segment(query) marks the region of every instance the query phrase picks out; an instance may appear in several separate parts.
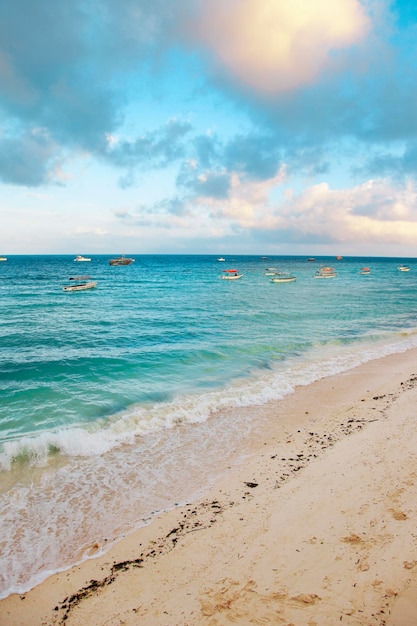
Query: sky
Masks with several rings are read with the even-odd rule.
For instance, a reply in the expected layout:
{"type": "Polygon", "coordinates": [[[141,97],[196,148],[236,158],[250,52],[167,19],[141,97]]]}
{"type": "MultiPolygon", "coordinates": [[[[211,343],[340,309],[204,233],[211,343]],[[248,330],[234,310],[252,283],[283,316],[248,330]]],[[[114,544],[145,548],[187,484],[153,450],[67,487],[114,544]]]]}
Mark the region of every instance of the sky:
{"type": "Polygon", "coordinates": [[[3,0],[0,4],[0,254],[215,254],[400,256],[417,258],[417,5],[411,0],[142,0],[3,0]]]}

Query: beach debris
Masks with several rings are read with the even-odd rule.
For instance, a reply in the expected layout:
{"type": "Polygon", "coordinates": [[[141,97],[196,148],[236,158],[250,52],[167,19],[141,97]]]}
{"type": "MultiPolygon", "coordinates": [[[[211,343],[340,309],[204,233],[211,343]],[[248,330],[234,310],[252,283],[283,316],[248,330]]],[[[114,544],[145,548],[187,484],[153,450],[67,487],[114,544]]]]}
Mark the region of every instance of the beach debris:
{"type": "Polygon", "coordinates": [[[363,539],[361,537],[354,533],[349,534],[351,535],[342,538],[342,541],[346,543],[355,544],[362,543],[363,541],[363,539]]]}
{"type": "Polygon", "coordinates": [[[291,600],[299,602],[306,604],[314,604],[321,599],[318,595],[313,593],[309,594],[307,594],[303,593],[298,595],[291,598],[291,600]]]}
{"type": "Polygon", "coordinates": [[[408,519],[408,516],[403,512],[398,510],[390,509],[390,513],[391,512],[394,519],[398,521],[403,521],[408,519]]]}
{"type": "Polygon", "coordinates": [[[245,485],[250,488],[254,488],[258,486],[258,483],[254,482],[244,482],[245,485]]]}

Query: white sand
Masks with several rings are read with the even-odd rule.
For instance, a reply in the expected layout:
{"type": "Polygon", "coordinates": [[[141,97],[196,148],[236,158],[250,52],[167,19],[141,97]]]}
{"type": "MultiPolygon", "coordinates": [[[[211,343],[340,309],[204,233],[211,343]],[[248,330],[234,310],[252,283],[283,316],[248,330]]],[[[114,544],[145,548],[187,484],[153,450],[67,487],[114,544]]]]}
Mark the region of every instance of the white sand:
{"type": "Polygon", "coordinates": [[[161,515],[149,525],[116,545],[108,554],[50,578],[24,596],[14,595],[0,602],[0,626],[36,626],[57,624],[99,626],[134,625],[171,626],[275,624],[289,626],[315,626],[356,625],[417,626],[417,350],[368,363],[350,372],[301,388],[280,402],[264,408],[286,418],[253,443],[253,456],[244,466],[234,467],[202,500],[161,515]]]}

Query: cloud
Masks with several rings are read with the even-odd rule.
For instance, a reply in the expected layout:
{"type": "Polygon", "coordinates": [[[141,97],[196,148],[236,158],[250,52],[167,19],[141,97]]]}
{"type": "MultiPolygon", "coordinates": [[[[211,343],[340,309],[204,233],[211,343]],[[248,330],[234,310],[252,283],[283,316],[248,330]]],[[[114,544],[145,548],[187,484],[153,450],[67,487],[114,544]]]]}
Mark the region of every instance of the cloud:
{"type": "Polygon", "coordinates": [[[417,236],[417,185],[409,180],[405,186],[395,186],[387,180],[371,180],[349,189],[333,189],[325,182],[308,187],[298,194],[289,188],[285,167],[281,167],[274,177],[264,181],[243,180],[236,174],[231,176],[227,198],[217,198],[212,194],[203,196],[204,188],[194,187],[195,195],[184,200],[190,225],[204,218],[214,227],[227,233],[246,231],[248,236],[277,244],[326,244],[335,243],[354,245],[370,243],[383,244],[392,243],[408,245],[413,244],[417,236]],[[280,188],[283,192],[279,201],[273,200],[274,192],[280,188]]]}
{"type": "Polygon", "coordinates": [[[138,166],[146,165],[147,168],[159,168],[164,167],[179,159],[185,155],[184,139],[191,129],[191,125],[185,121],[174,119],[170,119],[166,125],[152,132],[149,132],[133,140],[125,140],[108,143],[107,158],[120,167],[134,168],[138,166]]]}
{"type": "Polygon", "coordinates": [[[61,168],[68,158],[86,153],[94,160],[117,168],[121,188],[133,187],[139,175],[151,169],[179,168],[172,206],[178,207],[177,196],[227,198],[236,176],[242,183],[270,181],[285,162],[286,172],[315,176],[329,173],[334,156],[347,159],[366,150],[368,163],[358,162],[352,174],[358,181],[383,166],[384,176],[401,171],[414,172],[417,123],[413,105],[417,95],[417,80],[411,71],[415,53],[404,52],[393,28],[388,30],[389,13],[379,9],[387,3],[359,0],[186,0],[171,4],[163,0],[97,0],[93,5],[80,0],[56,5],[48,0],[15,0],[0,7],[0,110],[5,120],[0,138],[0,178],[4,183],[36,186],[65,182],[61,168]],[[197,96],[200,104],[216,88],[216,106],[207,106],[208,126],[216,126],[218,106],[232,112],[229,125],[217,134],[202,133],[197,114],[187,116],[197,96]],[[142,94],[157,107],[163,104],[169,118],[169,98],[175,96],[176,111],[189,107],[186,117],[175,116],[165,124],[149,124],[141,98],[142,94]],[[172,81],[170,60],[179,65],[185,93],[172,81]],[[126,123],[125,116],[134,111],[136,118],[126,123]],[[194,159],[198,165],[194,172],[187,167],[194,159]],[[396,142],[403,142],[402,158],[396,142]],[[158,89],[161,100],[153,97],[158,89]]]}
{"type": "MultiPolygon", "coordinates": [[[[206,180],[210,180],[210,176],[197,184],[194,177],[191,183],[186,186],[187,190],[192,190],[194,194],[188,196],[187,203],[195,208],[195,214],[199,209],[206,211],[214,218],[235,223],[241,227],[251,228],[256,227],[261,222],[265,223],[270,219],[271,205],[268,197],[271,191],[281,184],[285,179],[285,168],[281,168],[274,176],[267,180],[261,181],[246,180],[235,173],[228,175],[227,180],[227,194],[213,194],[211,187],[206,185],[206,180]]],[[[216,176],[212,176],[216,181],[216,176]]]]}
{"type": "Polygon", "coordinates": [[[351,214],[355,216],[362,216],[367,217],[374,222],[417,222],[417,192],[415,184],[408,180],[404,185],[398,186],[394,186],[383,180],[371,180],[360,186],[360,198],[356,202],[352,209],[351,214]]]}
{"type": "Polygon", "coordinates": [[[36,128],[46,128],[56,158],[66,158],[71,151],[88,151],[97,157],[106,152],[108,145],[107,138],[121,125],[126,83],[131,72],[140,72],[149,61],[150,51],[163,32],[168,33],[171,11],[161,11],[161,0],[144,1],[121,0],[115,5],[109,0],[100,0],[92,4],[77,0],[67,3],[52,3],[48,0],[15,0],[0,7],[0,111],[7,125],[10,137],[0,147],[3,154],[0,165],[0,175],[3,181],[31,185],[47,183],[54,178],[49,164],[52,154],[29,140],[36,128]],[[19,156],[20,168],[7,167],[5,150],[11,147],[19,156]],[[24,154],[37,149],[37,159],[31,164],[24,154]]]}
{"type": "Polygon", "coordinates": [[[118,219],[125,220],[129,219],[132,217],[131,212],[126,209],[119,209],[115,211],[114,210],[114,214],[118,219]]]}
{"type": "MultiPolygon", "coordinates": [[[[389,181],[368,181],[351,189],[332,189],[325,183],[312,186],[297,195],[293,195],[273,212],[273,225],[267,223],[266,228],[274,231],[278,239],[298,241],[302,238],[306,241],[335,242],[355,244],[362,242],[411,244],[417,235],[417,189],[415,183],[409,182],[405,187],[395,187],[389,181]]],[[[264,225],[260,223],[259,228],[263,229],[264,225]]]]}
{"type": "Polygon", "coordinates": [[[45,129],[35,129],[30,132],[23,132],[19,137],[0,137],[0,180],[14,185],[37,186],[49,179],[59,183],[59,162],[56,156],[56,145],[45,129]]]}
{"type": "Polygon", "coordinates": [[[219,199],[223,199],[228,197],[229,190],[231,182],[229,173],[225,170],[221,171],[206,170],[199,168],[195,161],[186,161],[183,165],[177,178],[177,185],[182,188],[185,192],[194,196],[205,196],[219,199]]]}
{"type": "Polygon", "coordinates": [[[193,29],[193,38],[201,42],[215,61],[219,70],[226,72],[238,82],[266,94],[279,94],[313,82],[323,70],[334,65],[334,52],[360,42],[366,35],[370,27],[369,20],[359,0],[317,0],[313,2],[308,0],[261,0],[211,0],[203,8],[193,29]]]}

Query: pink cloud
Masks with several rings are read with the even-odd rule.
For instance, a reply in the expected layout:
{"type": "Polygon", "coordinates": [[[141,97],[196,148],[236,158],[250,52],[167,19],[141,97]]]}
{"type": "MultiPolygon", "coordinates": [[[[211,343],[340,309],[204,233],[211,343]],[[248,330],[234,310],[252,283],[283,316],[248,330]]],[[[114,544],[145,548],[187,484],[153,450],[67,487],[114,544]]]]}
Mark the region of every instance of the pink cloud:
{"type": "Polygon", "coordinates": [[[359,43],[370,30],[370,22],[359,0],[290,0],[229,0],[210,0],[204,7],[197,23],[193,25],[193,34],[207,49],[221,69],[245,86],[267,94],[284,92],[313,82],[321,71],[332,64],[331,52],[359,43]]]}

